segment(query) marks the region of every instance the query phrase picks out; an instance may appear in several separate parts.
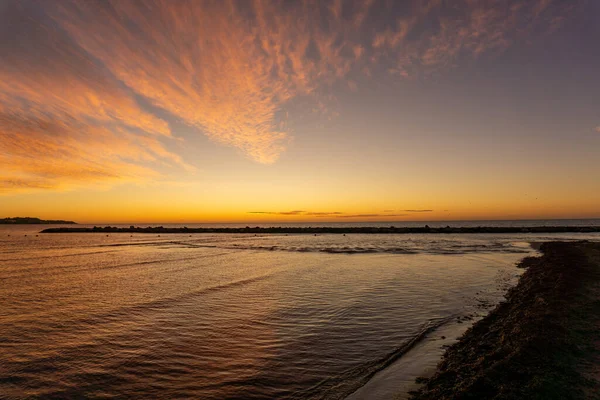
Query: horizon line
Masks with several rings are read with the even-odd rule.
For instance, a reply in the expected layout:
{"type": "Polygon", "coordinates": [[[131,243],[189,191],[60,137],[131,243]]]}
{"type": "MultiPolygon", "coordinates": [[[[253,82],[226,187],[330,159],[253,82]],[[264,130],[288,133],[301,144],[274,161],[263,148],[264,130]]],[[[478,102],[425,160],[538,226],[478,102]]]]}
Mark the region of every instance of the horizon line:
{"type": "Polygon", "coordinates": [[[202,224],[206,225],[211,224],[224,224],[228,225],[239,224],[266,224],[270,223],[277,224],[306,224],[310,223],[325,224],[331,223],[331,224],[372,223],[416,223],[439,222],[466,222],[489,221],[553,221],[576,220],[584,221],[587,220],[600,220],[600,217],[587,217],[585,218],[517,218],[513,219],[509,218],[485,218],[467,219],[413,220],[389,220],[341,221],[274,221],[270,220],[262,221],[234,221],[222,222],[214,221],[208,222],[186,221],[174,221],[144,222],[124,221],[98,222],[75,222],[80,225],[109,224],[115,224],[119,225],[130,224],[141,224],[145,225],[150,224],[202,224]]]}

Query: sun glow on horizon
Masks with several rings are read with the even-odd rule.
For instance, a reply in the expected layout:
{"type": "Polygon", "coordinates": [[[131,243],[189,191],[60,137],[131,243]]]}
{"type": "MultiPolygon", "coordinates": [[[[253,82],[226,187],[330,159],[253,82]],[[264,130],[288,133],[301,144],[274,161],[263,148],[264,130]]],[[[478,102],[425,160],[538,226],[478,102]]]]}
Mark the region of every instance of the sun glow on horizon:
{"type": "Polygon", "coordinates": [[[187,222],[310,222],[568,218],[600,218],[600,138],[597,73],[600,63],[595,41],[600,29],[592,17],[598,6],[590,2],[553,0],[473,2],[353,0],[279,2],[265,1],[77,1],[45,2],[8,0],[0,8],[0,217],[35,216],[47,219],[72,219],[82,223],[187,222]]]}

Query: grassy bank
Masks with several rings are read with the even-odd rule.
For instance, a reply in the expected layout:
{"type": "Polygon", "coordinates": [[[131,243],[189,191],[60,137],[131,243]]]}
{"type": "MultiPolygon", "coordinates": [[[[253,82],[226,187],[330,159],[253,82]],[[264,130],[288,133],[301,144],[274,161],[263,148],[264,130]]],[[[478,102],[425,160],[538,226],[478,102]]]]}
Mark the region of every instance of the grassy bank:
{"type": "Polygon", "coordinates": [[[600,399],[599,385],[600,315],[600,243],[580,242],[573,243],[551,242],[541,245],[542,257],[528,257],[519,265],[527,269],[516,286],[507,293],[507,300],[467,331],[459,341],[448,349],[435,374],[424,382],[423,387],[412,395],[414,400],[441,399],[600,399]]]}

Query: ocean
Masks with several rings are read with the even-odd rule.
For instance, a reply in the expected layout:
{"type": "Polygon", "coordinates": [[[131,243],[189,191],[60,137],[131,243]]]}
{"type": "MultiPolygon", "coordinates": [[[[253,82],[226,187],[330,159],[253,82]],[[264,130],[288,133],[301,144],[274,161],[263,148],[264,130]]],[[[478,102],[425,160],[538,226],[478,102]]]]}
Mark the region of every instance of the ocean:
{"type": "MultiPolygon", "coordinates": [[[[435,366],[444,347],[497,304],[523,271],[515,267],[521,258],[537,254],[529,243],[551,240],[600,240],[600,234],[465,234],[349,235],[137,234],[39,234],[45,226],[0,226],[0,399],[46,398],[345,399],[402,397],[416,376],[435,366]]],[[[471,226],[600,225],[600,220],[572,221],[547,221],[427,222],[431,226],[471,226]]],[[[365,224],[371,226],[414,226],[397,222],[365,224]]]]}

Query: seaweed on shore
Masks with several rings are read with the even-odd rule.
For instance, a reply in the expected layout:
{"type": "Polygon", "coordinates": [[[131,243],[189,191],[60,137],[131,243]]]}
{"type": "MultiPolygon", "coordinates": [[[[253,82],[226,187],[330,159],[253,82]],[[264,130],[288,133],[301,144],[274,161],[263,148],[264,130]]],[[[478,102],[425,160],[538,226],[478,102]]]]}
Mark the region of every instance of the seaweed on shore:
{"type": "Polygon", "coordinates": [[[597,374],[587,373],[598,357],[597,345],[600,341],[600,283],[600,263],[591,259],[600,260],[600,244],[585,242],[568,243],[552,242],[541,245],[542,257],[524,259],[520,266],[527,268],[516,287],[509,291],[506,301],[497,306],[491,313],[468,330],[459,341],[448,349],[435,374],[418,390],[412,393],[412,400],[437,399],[565,399],[599,398],[597,374]]]}

